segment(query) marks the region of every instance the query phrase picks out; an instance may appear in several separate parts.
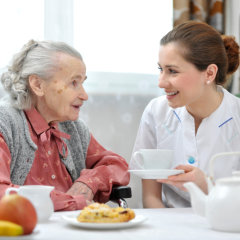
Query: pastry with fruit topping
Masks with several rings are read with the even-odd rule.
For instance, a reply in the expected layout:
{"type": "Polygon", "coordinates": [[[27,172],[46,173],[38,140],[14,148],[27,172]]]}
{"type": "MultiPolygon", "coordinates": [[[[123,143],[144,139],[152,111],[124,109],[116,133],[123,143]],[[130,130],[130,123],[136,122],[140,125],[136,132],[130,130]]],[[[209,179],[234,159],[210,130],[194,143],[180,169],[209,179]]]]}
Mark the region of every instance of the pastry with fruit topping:
{"type": "Polygon", "coordinates": [[[133,210],[129,208],[124,208],[120,207],[112,208],[109,206],[105,204],[95,203],[93,203],[82,210],[77,218],[77,220],[81,222],[100,223],[110,223],[127,222],[134,218],[135,214],[133,210]]]}

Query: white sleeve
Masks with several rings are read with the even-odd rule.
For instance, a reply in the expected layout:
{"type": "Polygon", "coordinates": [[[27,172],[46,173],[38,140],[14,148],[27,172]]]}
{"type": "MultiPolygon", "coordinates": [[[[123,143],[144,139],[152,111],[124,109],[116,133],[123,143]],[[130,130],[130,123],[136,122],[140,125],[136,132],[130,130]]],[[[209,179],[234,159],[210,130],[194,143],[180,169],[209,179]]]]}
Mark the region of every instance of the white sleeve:
{"type": "Polygon", "coordinates": [[[130,169],[137,169],[138,164],[136,163],[137,159],[134,159],[133,154],[140,149],[155,149],[157,148],[157,144],[154,117],[152,113],[152,100],[147,106],[144,111],[141,119],[140,124],[134,146],[132,156],[130,162],[130,169]]]}

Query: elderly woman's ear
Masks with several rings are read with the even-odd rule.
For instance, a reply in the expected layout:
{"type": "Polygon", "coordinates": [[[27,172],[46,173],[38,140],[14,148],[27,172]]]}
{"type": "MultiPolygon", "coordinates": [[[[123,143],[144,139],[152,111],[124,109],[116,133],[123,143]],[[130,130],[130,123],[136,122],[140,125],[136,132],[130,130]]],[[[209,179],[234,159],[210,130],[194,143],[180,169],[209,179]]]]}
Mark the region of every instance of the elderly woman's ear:
{"type": "Polygon", "coordinates": [[[40,97],[44,95],[44,80],[39,77],[36,75],[30,75],[29,78],[29,85],[32,91],[35,95],[40,97]]]}

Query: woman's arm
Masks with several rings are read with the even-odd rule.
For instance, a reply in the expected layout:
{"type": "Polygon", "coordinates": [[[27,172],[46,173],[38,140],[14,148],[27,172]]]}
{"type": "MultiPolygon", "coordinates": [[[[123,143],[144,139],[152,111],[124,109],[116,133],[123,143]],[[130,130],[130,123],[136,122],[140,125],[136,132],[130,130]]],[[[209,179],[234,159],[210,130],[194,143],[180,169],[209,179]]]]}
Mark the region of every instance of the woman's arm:
{"type": "Polygon", "coordinates": [[[111,193],[113,185],[128,185],[130,178],[128,171],[128,165],[124,159],[120,156],[114,153],[103,148],[96,140],[92,135],[91,137],[86,158],[86,169],[81,170],[80,176],[73,184],[69,190],[65,193],[56,190],[52,191],[51,196],[54,203],[55,210],[72,210],[81,209],[93,200],[101,202],[107,202],[111,193]]]}
{"type": "Polygon", "coordinates": [[[5,192],[7,188],[12,187],[18,187],[18,185],[11,184],[10,173],[11,155],[7,144],[6,143],[2,135],[0,133],[0,200],[5,194],[5,192]]]}
{"type": "Polygon", "coordinates": [[[143,207],[146,208],[163,208],[165,207],[163,203],[162,202],[162,184],[159,183],[154,180],[148,180],[144,179],[146,180],[142,180],[142,189],[143,207]]]}
{"type": "Polygon", "coordinates": [[[108,151],[100,145],[92,135],[88,149],[86,160],[86,169],[82,170],[79,178],[74,182],[80,182],[85,184],[91,189],[94,196],[95,201],[103,202],[107,202],[111,193],[113,185],[121,186],[122,185],[126,185],[129,183],[130,177],[128,170],[128,165],[126,161],[120,156],[110,151],[108,151]]]}

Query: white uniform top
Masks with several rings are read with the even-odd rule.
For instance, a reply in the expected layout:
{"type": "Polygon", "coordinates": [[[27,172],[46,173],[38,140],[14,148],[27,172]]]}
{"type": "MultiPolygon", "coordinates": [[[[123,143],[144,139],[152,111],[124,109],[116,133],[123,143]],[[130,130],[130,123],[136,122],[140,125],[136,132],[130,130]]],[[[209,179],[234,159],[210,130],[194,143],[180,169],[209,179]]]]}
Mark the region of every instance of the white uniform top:
{"type": "MultiPolygon", "coordinates": [[[[218,108],[208,117],[202,120],[202,121],[195,136],[195,126],[193,117],[188,112],[185,107],[182,107],[174,109],[169,107],[166,95],[153,99],[144,110],[137,135],[133,152],[143,148],[156,149],[173,149],[175,153],[173,167],[182,164],[191,164],[199,168],[208,175],[209,168],[208,164],[211,157],[216,153],[232,151],[240,151],[240,99],[231,94],[223,88],[219,87],[219,91],[223,91],[224,95],[222,102],[218,108]]],[[[185,207],[190,206],[188,193],[182,191],[174,187],[163,184],[163,192],[165,196],[166,205],[170,207],[185,207]]],[[[216,160],[214,166],[215,171],[213,175],[217,178],[231,175],[232,171],[240,169],[240,165],[239,156],[223,157],[216,160]]],[[[130,162],[130,168],[135,169],[136,164],[134,163],[135,159],[132,158],[130,162]]]]}

